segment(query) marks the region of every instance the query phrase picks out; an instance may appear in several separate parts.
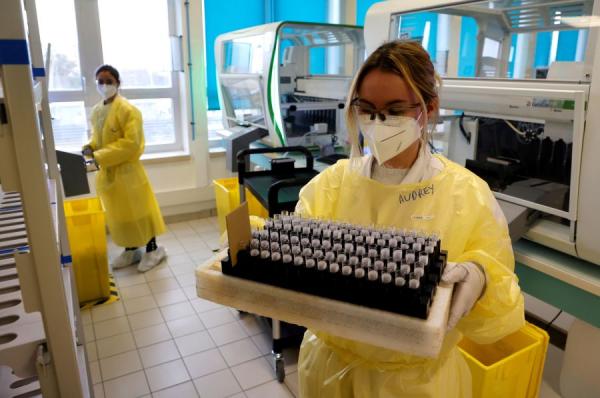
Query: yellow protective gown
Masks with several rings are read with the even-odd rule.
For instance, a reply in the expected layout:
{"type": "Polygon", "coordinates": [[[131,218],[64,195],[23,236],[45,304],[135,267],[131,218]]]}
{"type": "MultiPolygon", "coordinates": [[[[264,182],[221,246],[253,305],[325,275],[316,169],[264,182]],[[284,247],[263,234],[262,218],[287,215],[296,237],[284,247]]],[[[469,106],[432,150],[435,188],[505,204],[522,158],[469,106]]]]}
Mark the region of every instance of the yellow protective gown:
{"type": "Polygon", "coordinates": [[[151,238],[162,234],[165,230],[164,222],[150,184],[140,159],[144,149],[144,136],[141,112],[118,94],[102,125],[100,118],[102,103],[97,104],[91,114],[92,136],[89,144],[94,152],[94,157],[100,168],[96,178],[96,190],[105,208],[108,227],[113,241],[121,247],[135,247],[144,246],[151,238]]]}
{"type": "Polygon", "coordinates": [[[437,156],[444,165],[443,171],[428,180],[412,184],[386,185],[361,175],[352,165],[352,160],[341,160],[318,175],[301,190],[298,207],[305,216],[339,220],[366,225],[393,226],[440,234],[443,249],[448,250],[448,260],[454,262],[475,262],[485,269],[487,283],[485,291],[470,313],[459,322],[456,328],[447,334],[439,357],[435,359],[417,357],[310,330],[306,332],[301,348],[298,366],[300,395],[307,398],[386,397],[416,397],[467,398],[471,396],[471,381],[469,369],[456,346],[463,334],[480,344],[492,343],[524,326],[524,309],[523,298],[514,271],[514,259],[506,222],[497,219],[493,213],[493,195],[485,182],[467,170],[441,156],[437,156]]]}

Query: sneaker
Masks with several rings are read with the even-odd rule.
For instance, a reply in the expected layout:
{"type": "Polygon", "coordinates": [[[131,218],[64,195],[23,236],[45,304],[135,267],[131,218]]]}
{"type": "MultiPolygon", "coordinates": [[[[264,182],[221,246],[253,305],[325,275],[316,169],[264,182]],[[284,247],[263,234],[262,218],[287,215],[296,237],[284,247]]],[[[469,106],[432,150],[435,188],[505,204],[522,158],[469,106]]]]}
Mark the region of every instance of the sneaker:
{"type": "Polygon", "coordinates": [[[123,268],[141,261],[142,256],[142,252],[138,249],[135,250],[125,250],[113,261],[112,265],[112,269],[115,270],[121,268],[123,268]]]}
{"type": "Polygon", "coordinates": [[[159,264],[166,256],[166,252],[163,246],[159,246],[155,251],[143,253],[140,263],[138,266],[138,272],[145,272],[153,268],[159,264]]]}

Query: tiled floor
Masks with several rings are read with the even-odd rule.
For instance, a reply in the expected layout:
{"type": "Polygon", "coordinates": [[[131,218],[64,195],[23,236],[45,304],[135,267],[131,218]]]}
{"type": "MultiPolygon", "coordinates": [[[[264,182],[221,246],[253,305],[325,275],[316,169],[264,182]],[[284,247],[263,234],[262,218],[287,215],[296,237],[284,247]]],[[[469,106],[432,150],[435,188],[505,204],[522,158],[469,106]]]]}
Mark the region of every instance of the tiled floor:
{"type": "MultiPolygon", "coordinates": [[[[270,329],[253,315],[242,315],[235,310],[198,298],[195,289],[194,266],[209,258],[219,245],[218,229],[215,217],[168,225],[169,231],[157,239],[158,243],[166,247],[169,258],[156,268],[144,274],[139,274],[135,267],[114,271],[115,277],[122,299],[114,304],[105,305],[83,313],[84,327],[91,373],[96,398],[154,397],[158,398],[219,397],[293,397],[297,387],[296,361],[298,353],[291,350],[285,352],[287,377],[285,385],[277,383],[271,363],[270,329]]],[[[110,258],[119,254],[120,249],[109,243],[110,258]]]]}
{"type": "MultiPolygon", "coordinates": [[[[83,313],[87,349],[96,398],[153,397],[157,398],[220,397],[278,398],[297,396],[297,350],[286,350],[286,384],[277,383],[271,363],[271,344],[270,329],[252,315],[242,315],[235,310],[198,298],[195,292],[194,266],[209,258],[219,245],[218,229],[215,217],[169,225],[169,232],[158,238],[158,243],[166,247],[169,258],[156,268],[144,274],[139,274],[134,266],[114,272],[122,300],[113,304],[105,305],[83,313]]],[[[559,398],[557,384],[562,358],[562,351],[550,346],[540,398],[559,398]]],[[[109,248],[111,257],[118,255],[120,249],[111,244],[109,248]]]]}

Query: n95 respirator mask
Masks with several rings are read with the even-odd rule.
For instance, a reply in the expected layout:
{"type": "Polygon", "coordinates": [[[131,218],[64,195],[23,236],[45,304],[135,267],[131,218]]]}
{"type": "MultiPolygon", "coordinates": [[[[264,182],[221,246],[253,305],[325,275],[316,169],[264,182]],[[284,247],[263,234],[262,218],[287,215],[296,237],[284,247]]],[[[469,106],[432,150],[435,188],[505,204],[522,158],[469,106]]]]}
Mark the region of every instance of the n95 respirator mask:
{"type": "Polygon", "coordinates": [[[104,100],[108,99],[114,96],[117,92],[117,87],[116,85],[108,84],[97,84],[97,90],[104,100]]]}
{"type": "Polygon", "coordinates": [[[364,136],[368,146],[379,165],[383,164],[405,150],[412,144],[421,137],[421,128],[417,120],[411,117],[403,116],[387,116],[385,122],[376,117],[375,120],[370,120],[369,114],[364,117],[358,117],[358,123],[361,131],[364,136]]]}

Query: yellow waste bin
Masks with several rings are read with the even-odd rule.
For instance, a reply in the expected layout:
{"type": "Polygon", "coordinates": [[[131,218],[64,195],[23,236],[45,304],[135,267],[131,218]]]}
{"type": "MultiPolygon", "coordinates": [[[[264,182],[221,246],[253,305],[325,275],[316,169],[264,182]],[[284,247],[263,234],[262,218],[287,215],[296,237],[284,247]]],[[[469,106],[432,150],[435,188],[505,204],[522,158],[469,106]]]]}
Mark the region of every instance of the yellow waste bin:
{"type": "Polygon", "coordinates": [[[526,325],[518,331],[492,344],[483,345],[477,344],[467,338],[463,339],[458,345],[471,370],[473,385],[473,398],[503,398],[507,397],[516,398],[534,398],[538,396],[541,383],[544,364],[549,340],[548,334],[543,330],[527,322],[526,325]]]}
{"type": "MultiPolygon", "coordinates": [[[[217,208],[217,216],[221,235],[226,229],[225,216],[235,209],[240,204],[239,195],[239,185],[237,176],[231,178],[217,179],[213,181],[217,208]]],[[[256,198],[248,189],[245,189],[246,200],[248,204],[250,216],[252,215],[264,218],[268,217],[268,212],[256,198]]]]}
{"type": "Polygon", "coordinates": [[[104,211],[99,198],[85,198],[87,199],[68,200],[64,203],[67,228],[74,272],[80,303],[103,298],[110,297],[110,287],[104,211]]]}

